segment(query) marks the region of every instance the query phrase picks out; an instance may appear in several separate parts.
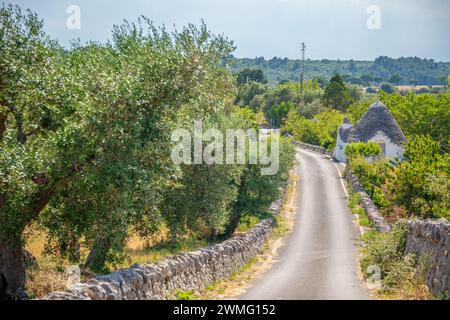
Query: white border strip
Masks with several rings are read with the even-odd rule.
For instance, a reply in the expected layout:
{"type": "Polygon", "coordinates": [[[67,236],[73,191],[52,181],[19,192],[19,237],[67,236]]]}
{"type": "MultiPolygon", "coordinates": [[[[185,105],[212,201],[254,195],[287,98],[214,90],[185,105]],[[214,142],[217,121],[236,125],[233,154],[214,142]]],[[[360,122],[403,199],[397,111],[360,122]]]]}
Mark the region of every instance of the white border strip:
{"type": "Polygon", "coordinates": [[[341,184],[344,192],[347,198],[349,197],[349,195],[346,188],[343,179],[344,181],[344,179],[339,168],[338,167],[335,162],[332,162],[336,169],[337,169],[341,184]]]}

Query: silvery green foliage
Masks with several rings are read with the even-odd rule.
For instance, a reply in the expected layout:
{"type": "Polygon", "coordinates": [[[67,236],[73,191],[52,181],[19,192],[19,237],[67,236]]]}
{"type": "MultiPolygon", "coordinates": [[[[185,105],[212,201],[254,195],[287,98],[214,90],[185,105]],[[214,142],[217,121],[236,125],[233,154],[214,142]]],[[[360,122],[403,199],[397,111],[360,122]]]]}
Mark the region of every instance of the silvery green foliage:
{"type": "Polygon", "coordinates": [[[80,238],[89,246],[101,241],[100,257],[96,261],[100,269],[106,260],[117,259],[130,228],[149,233],[162,223],[159,205],[166,186],[178,175],[168,156],[170,148],[170,132],[181,121],[194,115],[208,117],[214,113],[223,113],[225,99],[231,88],[231,76],[217,67],[219,59],[232,51],[232,44],[226,38],[211,35],[203,23],[199,28],[190,25],[178,31],[170,32],[163,28],[157,28],[143,17],[135,24],[126,22],[114,28],[112,42],[103,45],[91,43],[85,45],[77,44],[66,52],[42,32],[42,23],[34,13],[21,11],[18,7],[4,6],[0,11],[1,84],[0,89],[0,179],[1,191],[0,198],[1,234],[6,242],[10,238],[20,239],[23,230],[35,220],[42,222],[57,245],[46,249],[55,249],[74,261],[79,260],[80,238]]]}

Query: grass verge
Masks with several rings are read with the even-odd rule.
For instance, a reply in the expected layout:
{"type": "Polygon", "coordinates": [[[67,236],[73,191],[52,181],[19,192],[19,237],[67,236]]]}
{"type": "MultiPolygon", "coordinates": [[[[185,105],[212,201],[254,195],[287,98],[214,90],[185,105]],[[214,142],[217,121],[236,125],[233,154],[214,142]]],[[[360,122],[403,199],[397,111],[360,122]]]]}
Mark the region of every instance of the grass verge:
{"type": "Polygon", "coordinates": [[[365,233],[362,237],[363,243],[360,262],[364,277],[372,290],[376,298],[381,299],[422,300],[434,299],[426,287],[424,274],[426,269],[422,265],[420,268],[416,257],[410,254],[405,254],[406,224],[399,222],[393,226],[392,231],[383,233],[378,232],[373,229],[365,233]]]}
{"type": "Polygon", "coordinates": [[[366,214],[364,209],[361,205],[361,198],[360,194],[349,189],[349,203],[348,201],[349,208],[353,214],[357,215],[358,219],[358,222],[361,227],[370,228],[372,227],[372,224],[370,220],[366,214]]]}
{"type": "Polygon", "coordinates": [[[391,232],[381,233],[374,229],[361,204],[361,196],[349,187],[349,200],[348,204],[350,211],[358,217],[358,223],[361,229],[360,265],[363,277],[374,298],[385,300],[422,300],[435,299],[430,293],[425,283],[425,268],[423,263],[419,264],[414,255],[405,255],[406,235],[406,225],[401,222],[394,224],[391,232]]]}

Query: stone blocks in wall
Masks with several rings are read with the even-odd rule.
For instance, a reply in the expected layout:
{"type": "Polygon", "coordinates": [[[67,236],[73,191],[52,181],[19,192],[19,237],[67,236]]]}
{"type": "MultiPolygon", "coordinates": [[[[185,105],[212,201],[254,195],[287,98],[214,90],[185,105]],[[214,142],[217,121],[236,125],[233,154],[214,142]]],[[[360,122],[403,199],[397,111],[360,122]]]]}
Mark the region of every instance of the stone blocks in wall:
{"type": "Polygon", "coordinates": [[[328,151],[324,148],[323,147],[309,144],[293,140],[294,145],[298,146],[298,147],[302,148],[319,153],[323,154],[330,155],[328,151]]]}
{"type": "Polygon", "coordinates": [[[445,219],[441,220],[412,220],[407,222],[407,231],[405,252],[417,255],[422,270],[426,279],[427,286],[435,296],[443,295],[450,298],[450,222],[445,219]]]}
{"type": "MultiPolygon", "coordinates": [[[[436,296],[442,295],[449,299],[450,295],[450,222],[445,219],[440,220],[413,220],[407,221],[406,243],[405,254],[415,254],[419,260],[419,271],[424,273],[426,283],[432,294],[436,296]]],[[[347,172],[347,179],[353,190],[361,195],[361,204],[376,229],[381,232],[386,232],[390,230],[390,226],[379,213],[378,209],[370,198],[364,191],[356,177],[351,172],[347,172]]]]}
{"type": "Polygon", "coordinates": [[[386,222],[383,216],[379,213],[379,209],[373,202],[371,198],[366,193],[354,174],[350,170],[346,170],[346,177],[349,184],[352,189],[356,192],[360,194],[361,200],[361,205],[372,224],[377,231],[382,232],[387,232],[391,230],[391,226],[386,222]]]}
{"type": "Polygon", "coordinates": [[[244,235],[236,236],[218,244],[189,253],[180,253],[155,264],[134,265],[130,268],[120,270],[104,276],[99,276],[84,283],[80,283],[63,292],[53,292],[43,299],[48,300],[159,300],[164,299],[176,289],[187,290],[200,290],[219,280],[227,278],[240,269],[261,250],[272,230],[273,220],[263,220],[244,235]]]}

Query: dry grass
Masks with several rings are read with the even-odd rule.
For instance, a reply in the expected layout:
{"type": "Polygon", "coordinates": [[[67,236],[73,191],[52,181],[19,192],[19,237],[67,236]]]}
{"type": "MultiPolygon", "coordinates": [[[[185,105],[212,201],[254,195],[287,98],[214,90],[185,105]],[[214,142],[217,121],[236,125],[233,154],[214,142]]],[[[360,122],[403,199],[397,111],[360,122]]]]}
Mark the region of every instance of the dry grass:
{"type": "MultiPolygon", "coordinates": [[[[27,273],[27,281],[26,288],[31,298],[40,298],[54,291],[64,290],[66,287],[66,280],[65,271],[71,264],[57,255],[45,253],[45,245],[47,242],[47,236],[46,231],[34,225],[26,231],[27,241],[25,248],[32,253],[38,263],[38,268],[28,268],[27,273]]],[[[122,263],[108,266],[111,271],[117,270],[121,268],[127,268],[131,265],[135,264],[154,263],[179,252],[188,252],[207,245],[206,241],[197,239],[191,235],[183,239],[176,243],[167,243],[168,238],[167,229],[162,229],[159,233],[151,237],[146,237],[142,238],[135,234],[128,239],[124,252],[127,257],[122,263]]],[[[88,253],[88,248],[82,246],[81,251],[81,261],[84,261],[88,253]]],[[[82,277],[82,281],[87,280],[82,277]]]]}
{"type": "Polygon", "coordinates": [[[114,266],[114,269],[122,268],[126,268],[133,264],[155,263],[175,254],[182,252],[189,252],[208,245],[208,241],[201,239],[201,240],[192,235],[187,235],[182,239],[175,243],[167,243],[167,237],[164,235],[165,231],[163,233],[150,238],[141,238],[136,235],[131,237],[127,243],[124,252],[128,258],[121,264],[114,266]]]}
{"type": "Polygon", "coordinates": [[[235,234],[245,233],[252,229],[255,225],[259,223],[261,221],[257,217],[252,216],[248,217],[248,219],[249,220],[243,223],[240,223],[236,229],[235,234]]]}
{"type": "Polygon", "coordinates": [[[430,86],[424,85],[414,85],[416,86],[410,85],[399,85],[395,87],[400,91],[411,91],[423,89],[429,89],[430,87],[435,88],[445,88],[445,86],[439,85],[434,85],[430,86]]]}
{"type": "Polygon", "coordinates": [[[56,256],[45,254],[44,247],[47,240],[47,235],[44,230],[41,229],[36,226],[32,226],[27,232],[27,242],[25,248],[33,254],[38,263],[37,268],[28,268],[27,273],[27,279],[26,288],[31,298],[39,298],[53,291],[65,290],[66,285],[66,278],[64,272],[69,265],[67,261],[56,256]]]}
{"type": "Polygon", "coordinates": [[[383,300],[432,300],[436,298],[430,293],[428,288],[422,275],[410,274],[410,281],[406,281],[401,288],[398,288],[394,291],[387,293],[380,290],[375,293],[376,297],[383,300]]]}
{"type": "Polygon", "coordinates": [[[388,223],[393,224],[397,222],[408,218],[408,214],[405,208],[399,206],[394,203],[391,203],[388,207],[381,209],[381,212],[384,217],[388,223]]]}
{"type": "Polygon", "coordinates": [[[27,290],[31,298],[40,298],[52,292],[57,291],[61,291],[65,289],[67,280],[63,272],[46,268],[39,267],[41,268],[34,270],[28,270],[27,275],[27,290]]]}

